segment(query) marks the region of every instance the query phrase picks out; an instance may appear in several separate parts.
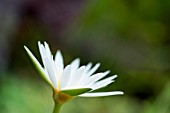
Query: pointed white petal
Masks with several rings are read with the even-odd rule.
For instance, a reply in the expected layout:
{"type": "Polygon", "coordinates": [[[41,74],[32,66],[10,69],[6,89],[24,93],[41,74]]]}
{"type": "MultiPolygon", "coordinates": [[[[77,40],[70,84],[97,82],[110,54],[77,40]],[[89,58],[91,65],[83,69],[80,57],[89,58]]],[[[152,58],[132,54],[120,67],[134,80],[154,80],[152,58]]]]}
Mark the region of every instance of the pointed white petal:
{"type": "Polygon", "coordinates": [[[98,73],[91,76],[85,79],[85,77],[83,82],[82,80],[82,84],[85,85],[89,85],[93,84],[99,80],[107,75],[110,71],[107,71],[103,73],[98,73]]]}
{"type": "Polygon", "coordinates": [[[91,75],[99,68],[100,64],[101,63],[96,64],[87,74],[89,77],[91,75]]]}
{"type": "Polygon", "coordinates": [[[84,75],[85,70],[85,66],[81,66],[77,71],[76,75],[75,73],[76,76],[74,77],[78,78],[74,80],[77,80],[75,82],[78,87],[80,85],[81,87],[80,83],[84,75]]]}
{"type": "Polygon", "coordinates": [[[31,59],[34,64],[34,65],[39,72],[40,74],[46,81],[47,82],[51,85],[51,82],[48,75],[47,75],[45,71],[38,61],[31,52],[25,45],[24,47],[25,49],[31,59]]]}
{"type": "Polygon", "coordinates": [[[85,72],[88,72],[92,66],[92,63],[88,63],[86,66],[85,72]]]}
{"type": "Polygon", "coordinates": [[[44,47],[40,42],[39,40],[38,44],[40,55],[45,69],[46,71],[46,67],[44,59],[45,55],[44,57],[44,47]]]}
{"type": "Polygon", "coordinates": [[[69,82],[69,84],[71,84],[71,80],[76,78],[75,77],[76,72],[79,67],[80,63],[80,59],[78,58],[76,58],[76,59],[72,61],[70,65],[71,65],[71,78],[69,82]]]}
{"type": "Polygon", "coordinates": [[[106,86],[112,83],[113,82],[115,82],[110,80],[111,81],[102,80],[104,81],[100,81],[91,86],[92,89],[95,90],[106,86]]]}
{"type": "Polygon", "coordinates": [[[89,77],[94,80],[92,81],[95,82],[101,79],[110,73],[110,71],[107,71],[103,73],[98,73],[91,76],[89,77]]]}
{"type": "Polygon", "coordinates": [[[80,82],[85,83],[86,81],[87,79],[88,81],[89,75],[87,74],[91,67],[92,67],[92,63],[88,63],[85,67],[84,73],[82,77],[81,78],[80,82]]]}
{"type": "Polygon", "coordinates": [[[50,77],[50,79],[55,88],[58,89],[59,88],[58,85],[58,76],[56,74],[55,64],[53,60],[52,61],[52,57],[51,59],[46,57],[45,59],[45,63],[47,68],[47,71],[50,77]]]}
{"type": "Polygon", "coordinates": [[[61,90],[65,88],[65,86],[66,88],[70,79],[71,70],[71,66],[69,64],[68,67],[67,65],[63,71],[61,78],[60,85],[61,83],[60,88],[61,90]]]}
{"type": "Polygon", "coordinates": [[[98,77],[103,76],[103,73],[98,73],[94,75],[92,76],[94,77],[91,76],[85,79],[85,77],[82,81],[81,84],[84,85],[89,85],[94,84],[97,80],[101,79],[98,77]]]}
{"type": "Polygon", "coordinates": [[[45,41],[44,43],[45,47],[44,45],[46,51],[46,55],[49,57],[51,57],[52,54],[51,53],[49,46],[45,41]]]}
{"type": "Polygon", "coordinates": [[[117,77],[117,75],[113,75],[115,76],[112,76],[97,82],[92,85],[92,89],[95,90],[106,86],[115,81],[112,80],[117,77]]]}
{"type": "Polygon", "coordinates": [[[57,90],[58,88],[58,80],[57,82],[58,79],[56,75],[55,66],[54,61],[53,63],[52,59],[45,57],[44,60],[45,60],[45,64],[47,68],[47,71],[50,77],[50,79],[52,83],[55,87],[57,90]]]}
{"type": "Polygon", "coordinates": [[[72,86],[76,87],[75,86],[81,87],[79,85],[79,82],[84,73],[85,67],[86,66],[82,66],[77,70],[76,70],[74,74],[70,73],[72,74],[69,82],[69,87],[74,87],[72,86]]]}
{"type": "Polygon", "coordinates": [[[79,68],[80,63],[80,59],[78,58],[77,58],[71,62],[71,66],[72,70],[75,70],[79,68]]]}
{"type": "Polygon", "coordinates": [[[55,66],[56,68],[54,61],[52,57],[52,55],[48,46],[46,42],[45,45],[47,47],[45,47],[41,44],[39,42],[39,47],[41,55],[44,65],[45,68],[48,73],[50,79],[53,85],[57,90],[58,86],[58,80],[57,82],[58,78],[56,74],[56,70],[55,66]]]}
{"type": "Polygon", "coordinates": [[[105,92],[91,93],[86,93],[78,96],[83,97],[94,97],[107,96],[116,95],[120,95],[125,94],[123,92],[119,91],[115,91],[111,92],[105,92]]]}
{"type": "Polygon", "coordinates": [[[64,63],[62,55],[60,51],[58,50],[55,57],[55,62],[58,74],[61,75],[62,72],[64,68],[64,63]]]}
{"type": "Polygon", "coordinates": [[[71,82],[76,83],[74,82],[78,83],[79,82],[84,73],[85,67],[86,66],[81,66],[75,73],[74,78],[75,76],[74,81],[71,82]]]}

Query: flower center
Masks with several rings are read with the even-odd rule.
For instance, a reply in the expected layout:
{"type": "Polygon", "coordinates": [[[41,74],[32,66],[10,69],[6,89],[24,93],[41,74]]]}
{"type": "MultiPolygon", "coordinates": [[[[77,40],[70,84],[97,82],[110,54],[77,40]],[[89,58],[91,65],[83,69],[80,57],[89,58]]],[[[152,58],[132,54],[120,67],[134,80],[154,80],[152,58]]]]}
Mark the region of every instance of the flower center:
{"type": "Polygon", "coordinates": [[[72,99],[73,97],[74,99],[74,97],[62,92],[60,92],[57,90],[58,91],[54,90],[53,92],[53,96],[55,103],[62,104],[72,99]]]}

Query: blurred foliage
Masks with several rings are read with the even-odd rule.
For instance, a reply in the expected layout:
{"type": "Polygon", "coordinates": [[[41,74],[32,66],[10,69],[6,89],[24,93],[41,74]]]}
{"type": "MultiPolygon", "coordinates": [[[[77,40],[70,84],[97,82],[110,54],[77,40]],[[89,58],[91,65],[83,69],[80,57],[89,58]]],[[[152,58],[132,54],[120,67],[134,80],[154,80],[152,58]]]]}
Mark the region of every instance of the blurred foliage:
{"type": "MultiPolygon", "coordinates": [[[[51,113],[53,108],[52,91],[50,87],[45,84],[45,82],[40,82],[42,81],[37,82],[38,79],[33,77],[34,78],[25,78],[20,75],[17,75],[9,74],[4,76],[1,80],[2,86],[2,93],[0,93],[1,98],[0,105],[0,112],[3,113],[51,113]],[[5,76],[9,76],[7,80],[5,76]]],[[[152,102],[148,101],[150,100],[146,100],[143,102],[139,102],[138,98],[127,97],[126,94],[123,96],[113,96],[109,97],[93,98],[82,98],[78,97],[67,103],[63,106],[61,113],[93,113],[97,112],[98,113],[169,113],[170,111],[170,96],[169,98],[170,92],[170,83],[168,82],[162,92],[159,92],[159,96],[155,98],[156,99],[152,102]]]]}

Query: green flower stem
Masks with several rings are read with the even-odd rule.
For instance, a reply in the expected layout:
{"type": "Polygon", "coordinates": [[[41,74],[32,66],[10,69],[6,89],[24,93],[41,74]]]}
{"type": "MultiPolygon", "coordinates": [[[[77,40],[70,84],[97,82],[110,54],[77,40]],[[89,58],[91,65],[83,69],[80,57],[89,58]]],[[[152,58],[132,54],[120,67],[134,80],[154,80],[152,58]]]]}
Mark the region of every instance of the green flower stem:
{"type": "Polygon", "coordinates": [[[53,97],[55,105],[54,108],[53,113],[59,113],[62,105],[72,99],[73,97],[65,93],[60,92],[57,90],[53,89],[53,97]]]}
{"type": "Polygon", "coordinates": [[[61,108],[62,104],[55,103],[55,104],[54,108],[53,113],[59,113],[61,108]]]}

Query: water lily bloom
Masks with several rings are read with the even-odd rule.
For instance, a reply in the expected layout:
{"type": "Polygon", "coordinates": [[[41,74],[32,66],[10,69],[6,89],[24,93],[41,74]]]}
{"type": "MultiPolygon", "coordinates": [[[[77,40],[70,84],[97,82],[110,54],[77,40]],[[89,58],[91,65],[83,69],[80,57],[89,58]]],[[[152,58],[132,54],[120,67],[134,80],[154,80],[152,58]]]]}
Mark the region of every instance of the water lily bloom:
{"type": "Polygon", "coordinates": [[[99,63],[92,67],[92,63],[82,66],[79,67],[80,63],[80,59],[78,58],[71,62],[71,64],[70,64],[65,67],[64,68],[64,63],[62,55],[60,51],[58,50],[55,56],[55,58],[53,58],[53,56],[47,43],[45,42],[44,41],[44,45],[39,42],[38,41],[38,45],[42,60],[44,67],[41,66],[41,65],[31,52],[26,46],[24,46],[28,54],[38,70],[42,76],[46,81],[46,82],[50,84],[56,92],[65,91],[75,89],[89,89],[88,91],[83,94],[78,95],[78,96],[85,97],[107,96],[112,95],[123,94],[123,92],[119,91],[106,92],[102,92],[96,93],[98,92],[92,93],[91,92],[91,91],[104,87],[113,82],[117,75],[114,75],[105,79],[101,79],[104,77],[108,74],[109,74],[110,71],[102,72],[94,74],[94,72],[98,69],[100,65],[99,63]]]}
{"type": "Polygon", "coordinates": [[[56,100],[61,98],[58,97],[60,96],[64,96],[69,98],[72,97],[76,96],[85,97],[94,97],[103,96],[116,95],[123,94],[123,92],[121,91],[101,92],[91,92],[93,91],[100,88],[104,87],[112,83],[117,76],[118,75],[114,75],[104,79],[102,79],[108,75],[110,71],[107,71],[94,74],[97,69],[98,69],[100,65],[99,63],[92,67],[92,63],[88,63],[88,64],[83,66],[79,66],[80,64],[80,59],[78,58],[73,61],[68,65],[64,67],[64,63],[62,55],[60,51],[58,50],[54,58],[52,54],[51,53],[50,48],[46,42],[44,42],[44,45],[39,42],[38,41],[38,45],[41,57],[43,63],[43,67],[41,65],[28,48],[25,46],[26,51],[30,57],[32,61],[42,77],[43,77],[48,84],[53,88],[54,94],[55,95],[59,95],[59,96],[54,96],[56,100]]]}

